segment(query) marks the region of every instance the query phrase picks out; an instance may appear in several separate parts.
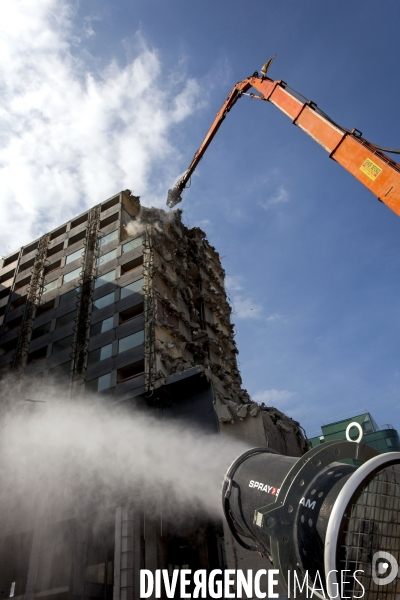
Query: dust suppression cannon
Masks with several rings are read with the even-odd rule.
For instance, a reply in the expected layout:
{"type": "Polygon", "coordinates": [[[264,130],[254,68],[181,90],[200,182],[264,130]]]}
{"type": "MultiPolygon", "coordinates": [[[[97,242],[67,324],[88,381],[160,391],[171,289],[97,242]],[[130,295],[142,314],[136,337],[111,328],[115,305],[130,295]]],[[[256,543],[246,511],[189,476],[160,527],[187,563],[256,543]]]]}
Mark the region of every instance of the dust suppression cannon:
{"type": "Polygon", "coordinates": [[[331,598],[363,598],[367,600],[397,600],[400,595],[400,453],[377,454],[371,447],[353,441],[325,442],[299,458],[282,456],[267,448],[254,448],[238,457],[226,474],[223,487],[223,508],[230,529],[234,537],[243,547],[260,553],[270,559],[290,597],[308,597],[331,598]]]}

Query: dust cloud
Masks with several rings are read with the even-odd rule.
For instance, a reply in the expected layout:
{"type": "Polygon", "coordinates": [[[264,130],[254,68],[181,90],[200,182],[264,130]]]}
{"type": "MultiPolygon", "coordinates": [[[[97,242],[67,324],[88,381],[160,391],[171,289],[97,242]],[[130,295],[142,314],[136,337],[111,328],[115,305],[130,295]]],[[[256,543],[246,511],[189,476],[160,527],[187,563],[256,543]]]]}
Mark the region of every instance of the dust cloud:
{"type": "Polygon", "coordinates": [[[11,384],[0,393],[0,512],[12,509],[28,512],[56,505],[61,510],[87,510],[101,503],[113,505],[140,497],[145,499],[147,507],[163,506],[164,515],[185,520],[192,515],[219,518],[221,514],[221,489],[223,477],[232,461],[248,447],[244,443],[192,429],[182,423],[155,417],[143,411],[110,405],[111,399],[86,396],[82,398],[63,397],[61,391],[54,388],[40,388],[40,393],[23,394],[18,399],[11,384]]]}

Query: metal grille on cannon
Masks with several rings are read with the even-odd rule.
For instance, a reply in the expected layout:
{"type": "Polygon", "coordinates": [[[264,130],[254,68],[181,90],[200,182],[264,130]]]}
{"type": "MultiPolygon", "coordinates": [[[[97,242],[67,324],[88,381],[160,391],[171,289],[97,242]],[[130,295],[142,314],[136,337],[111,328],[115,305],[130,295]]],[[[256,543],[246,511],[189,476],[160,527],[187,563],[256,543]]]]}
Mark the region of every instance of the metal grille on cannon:
{"type": "MultiPolygon", "coordinates": [[[[398,600],[400,596],[400,579],[398,575],[392,582],[385,585],[379,585],[373,581],[373,557],[376,552],[389,552],[400,565],[400,550],[399,546],[400,532],[400,465],[393,465],[376,473],[362,488],[353,499],[347,511],[344,519],[338,547],[338,568],[353,571],[357,569],[364,571],[357,576],[364,588],[363,600],[398,600]]],[[[353,580],[345,589],[346,595],[357,597],[362,593],[362,588],[353,580]]],[[[392,566],[383,560],[388,567],[379,575],[378,570],[379,561],[375,561],[376,577],[382,581],[384,577],[390,573],[392,566]]]]}

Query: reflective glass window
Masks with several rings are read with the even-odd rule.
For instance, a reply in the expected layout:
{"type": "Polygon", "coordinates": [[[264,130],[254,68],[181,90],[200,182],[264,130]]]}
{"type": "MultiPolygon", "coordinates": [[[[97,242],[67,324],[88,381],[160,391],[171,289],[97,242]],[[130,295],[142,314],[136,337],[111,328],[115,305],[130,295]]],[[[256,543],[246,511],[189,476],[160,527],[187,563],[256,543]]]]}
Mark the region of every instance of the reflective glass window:
{"type": "Polygon", "coordinates": [[[113,328],[113,317],[110,317],[106,319],[95,324],[91,326],[90,333],[91,336],[94,336],[109,330],[113,328]]]}
{"type": "Polygon", "coordinates": [[[143,244],[144,239],[143,236],[140,236],[122,245],[122,253],[125,253],[133,249],[134,249],[143,244]]]}
{"type": "Polygon", "coordinates": [[[144,279],[142,278],[141,278],[121,288],[121,299],[122,299],[134,293],[141,291],[144,283],[144,279]]]}
{"type": "Polygon", "coordinates": [[[77,278],[80,276],[82,269],[82,267],[78,267],[78,268],[68,273],[63,276],[63,283],[66,283],[72,281],[72,280],[77,278]]]}
{"type": "Polygon", "coordinates": [[[85,387],[88,390],[94,392],[101,391],[110,388],[111,384],[111,373],[108,373],[96,379],[86,382],[85,387]]]}
{"type": "Polygon", "coordinates": [[[112,344],[109,344],[88,353],[88,364],[90,365],[106,359],[112,356],[112,344]]]}
{"type": "Polygon", "coordinates": [[[95,289],[96,289],[108,282],[114,280],[115,278],[115,269],[111,271],[110,271],[99,276],[95,279],[95,289]]]}
{"type": "Polygon", "coordinates": [[[116,258],[117,254],[117,249],[115,249],[101,256],[97,259],[97,267],[98,267],[116,258]]]}
{"type": "Polygon", "coordinates": [[[118,238],[118,230],[115,230],[110,233],[100,238],[99,237],[98,246],[101,247],[114,240],[118,238]]]}
{"type": "Polygon", "coordinates": [[[78,250],[66,256],[66,264],[68,264],[79,258],[83,256],[84,252],[84,247],[83,247],[78,250]]]}
{"type": "Polygon", "coordinates": [[[120,339],[118,343],[118,353],[123,352],[129,349],[139,345],[144,342],[144,330],[140,330],[140,331],[120,339]]]}
{"type": "Polygon", "coordinates": [[[114,292],[113,292],[109,294],[101,297],[93,302],[93,307],[96,309],[100,309],[105,307],[113,303],[114,301],[114,292]]]}
{"type": "Polygon", "coordinates": [[[45,293],[49,292],[54,289],[56,289],[58,286],[58,278],[54,280],[46,283],[45,282],[44,293],[45,293]]]}

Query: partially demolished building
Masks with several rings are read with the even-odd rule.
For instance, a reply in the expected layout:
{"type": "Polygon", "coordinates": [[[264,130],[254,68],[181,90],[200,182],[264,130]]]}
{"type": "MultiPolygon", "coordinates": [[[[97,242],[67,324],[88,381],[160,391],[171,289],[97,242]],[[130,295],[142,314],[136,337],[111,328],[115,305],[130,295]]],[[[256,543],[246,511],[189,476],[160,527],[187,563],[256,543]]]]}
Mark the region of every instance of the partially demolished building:
{"type": "MultiPolygon", "coordinates": [[[[224,273],[217,253],[200,228],[188,228],[182,223],[181,212],[141,207],[139,200],[127,189],[1,260],[0,273],[0,378],[13,373],[29,382],[59,381],[74,393],[101,394],[111,403],[170,417],[197,424],[209,431],[241,438],[252,446],[269,446],[284,454],[299,457],[308,447],[300,425],[277,410],[253,403],[241,384],[231,313],[224,285],[224,273]]],[[[53,556],[58,555],[55,544],[58,529],[71,526],[58,515],[58,523],[38,530],[33,522],[29,529],[21,532],[18,524],[0,515],[0,591],[3,596],[47,597],[52,596],[127,599],[138,598],[138,573],[140,568],[178,568],[186,564],[193,568],[266,568],[254,563],[254,556],[241,549],[222,526],[203,524],[194,532],[165,532],[161,540],[158,528],[148,525],[144,536],[140,508],[127,505],[109,509],[101,541],[87,533],[87,552],[80,551],[86,534],[76,521],[73,527],[70,558],[60,557],[43,564],[43,539],[53,539],[53,556]]]]}

